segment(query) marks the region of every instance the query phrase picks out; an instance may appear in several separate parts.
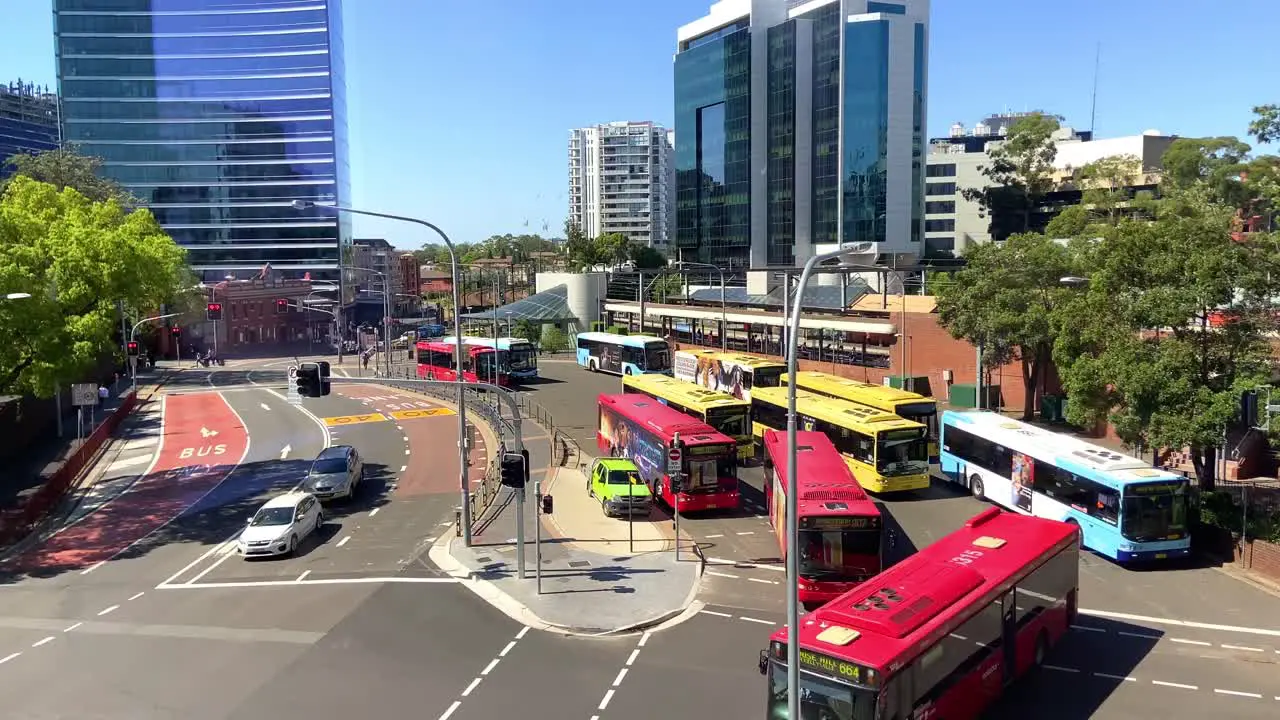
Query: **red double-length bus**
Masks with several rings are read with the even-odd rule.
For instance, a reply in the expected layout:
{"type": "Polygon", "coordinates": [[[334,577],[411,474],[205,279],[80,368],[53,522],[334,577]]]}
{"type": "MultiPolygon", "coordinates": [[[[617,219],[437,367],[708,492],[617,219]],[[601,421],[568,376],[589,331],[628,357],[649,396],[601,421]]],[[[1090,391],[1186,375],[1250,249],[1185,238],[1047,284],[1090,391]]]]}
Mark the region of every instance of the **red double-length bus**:
{"type": "MultiPolygon", "coordinates": [[[[456,380],[456,344],[452,342],[430,341],[420,341],[415,344],[417,363],[417,374],[420,378],[452,381],[456,380]]],[[[469,346],[464,344],[463,351],[464,359],[463,378],[464,382],[487,382],[506,387],[511,384],[511,374],[500,367],[495,377],[493,370],[497,353],[491,348],[480,346],[469,346]]]]}
{"type": "Polygon", "coordinates": [[[598,422],[597,441],[599,449],[610,456],[628,458],[636,464],[654,496],[681,513],[718,509],[737,509],[740,501],[737,471],[737,440],[717,431],[708,424],[684,414],[648,396],[641,394],[601,394],[598,399],[598,422]],[[667,473],[668,454],[678,432],[683,449],[680,464],[683,483],[678,494],[672,491],[672,478],[667,473]]]}
{"type": "MultiPolygon", "coordinates": [[[[832,717],[847,720],[904,720],[908,718],[944,718],[948,720],[974,719],[1015,679],[1042,663],[1055,644],[1066,634],[1077,613],[1079,533],[1076,525],[990,509],[969,520],[963,527],[805,617],[799,632],[800,696],[802,718],[832,717]]],[[[767,718],[787,718],[787,629],[773,634],[769,648],[760,653],[759,668],[768,677],[767,718]]]]}
{"type": "MultiPolygon", "coordinates": [[[[840,453],[823,432],[797,431],[797,465],[795,495],[798,499],[798,538],[796,547],[799,553],[798,599],[807,606],[824,603],[837,597],[881,571],[883,523],[879,509],[857,482],[840,453]]],[[[787,433],[770,430],[763,435],[766,502],[783,557],[787,554],[786,512],[789,488],[793,484],[787,473],[787,433]]]]}

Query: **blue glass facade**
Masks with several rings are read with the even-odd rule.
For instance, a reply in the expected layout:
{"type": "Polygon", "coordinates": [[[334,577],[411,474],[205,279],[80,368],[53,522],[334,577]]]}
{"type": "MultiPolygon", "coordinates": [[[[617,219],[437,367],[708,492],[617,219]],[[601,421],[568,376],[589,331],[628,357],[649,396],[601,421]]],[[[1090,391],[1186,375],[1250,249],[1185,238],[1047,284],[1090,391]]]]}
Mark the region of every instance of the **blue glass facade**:
{"type": "Polygon", "coordinates": [[[845,60],[843,110],[843,141],[842,242],[884,242],[886,238],[889,41],[889,24],[883,20],[848,23],[845,28],[844,45],[845,60]]]}
{"type": "Polygon", "coordinates": [[[923,239],[923,225],[925,212],[923,183],[927,159],[925,155],[925,76],[927,59],[926,54],[926,26],[922,23],[915,23],[913,34],[913,106],[912,194],[911,240],[916,243],[921,243],[923,239]]]}
{"type": "Polygon", "coordinates": [[[7,167],[7,159],[19,153],[48,151],[57,148],[59,143],[57,96],[27,83],[13,83],[8,85],[0,85],[0,177],[4,177],[13,170],[7,167]]]}
{"type": "Polygon", "coordinates": [[[189,262],[206,281],[217,281],[229,274],[244,277],[269,263],[286,278],[309,272],[314,279],[336,279],[341,246],[350,244],[350,221],[323,210],[294,211],[290,203],[296,199],[339,204],[350,197],[341,8],[339,0],[266,0],[229,5],[208,0],[54,0],[63,138],[104,161],[104,170],[150,207],[168,233],[189,251],[189,262]]]}

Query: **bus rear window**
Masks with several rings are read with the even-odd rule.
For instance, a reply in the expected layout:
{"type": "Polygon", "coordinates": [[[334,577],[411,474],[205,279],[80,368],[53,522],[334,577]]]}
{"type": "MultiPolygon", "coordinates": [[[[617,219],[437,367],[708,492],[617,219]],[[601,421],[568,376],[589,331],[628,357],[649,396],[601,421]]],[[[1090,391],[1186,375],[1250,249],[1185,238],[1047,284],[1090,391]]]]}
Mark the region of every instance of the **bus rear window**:
{"type": "Polygon", "coordinates": [[[753,387],[779,387],[781,384],[780,376],[784,373],[784,368],[780,367],[766,367],[754,370],[752,382],[753,387]]]}

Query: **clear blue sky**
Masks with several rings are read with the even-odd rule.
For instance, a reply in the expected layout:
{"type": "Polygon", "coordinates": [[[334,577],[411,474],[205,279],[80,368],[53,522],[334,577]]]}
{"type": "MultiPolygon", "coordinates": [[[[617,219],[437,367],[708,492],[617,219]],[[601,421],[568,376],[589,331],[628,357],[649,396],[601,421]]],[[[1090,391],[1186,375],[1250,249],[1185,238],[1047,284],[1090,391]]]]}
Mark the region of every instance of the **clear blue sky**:
{"type": "MultiPolygon", "coordinates": [[[[597,0],[490,0],[483,2],[432,0],[344,0],[354,206],[432,219],[461,243],[500,233],[541,232],[543,223],[557,237],[566,215],[567,131],[574,127],[615,120],[672,121],[672,63],[676,28],[706,13],[711,0],[649,0],[640,4],[597,0]]],[[[1275,13],[1275,0],[1234,0],[1228,12],[1190,11],[1166,0],[1080,0],[1068,4],[1021,0],[933,0],[928,134],[939,137],[955,120],[970,125],[991,111],[1041,109],[1062,115],[1075,127],[1088,127],[1095,47],[1102,46],[1096,129],[1100,137],[1134,134],[1150,129],[1183,136],[1244,135],[1252,105],[1280,101],[1274,68],[1280,67],[1280,46],[1257,39],[1260,26],[1275,13]]],[[[4,1],[5,34],[0,47],[0,78],[55,83],[49,0],[4,1]]],[[[385,237],[404,249],[434,239],[413,227],[358,218],[357,236],[385,237]]]]}

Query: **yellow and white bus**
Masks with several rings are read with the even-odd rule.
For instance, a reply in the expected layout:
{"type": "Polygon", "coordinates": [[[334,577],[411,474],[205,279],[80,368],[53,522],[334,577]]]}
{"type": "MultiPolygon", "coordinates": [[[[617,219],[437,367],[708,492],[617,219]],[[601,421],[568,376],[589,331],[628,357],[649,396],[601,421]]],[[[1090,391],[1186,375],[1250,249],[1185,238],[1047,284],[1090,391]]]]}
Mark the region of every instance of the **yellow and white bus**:
{"type": "Polygon", "coordinates": [[[672,408],[706,423],[719,432],[735,439],[737,443],[737,454],[740,461],[754,457],[754,444],[750,416],[751,404],[728,394],[699,387],[662,375],[640,374],[622,376],[623,392],[645,394],[672,408]]]}
{"type": "Polygon", "coordinates": [[[680,380],[725,393],[744,401],[750,401],[753,387],[777,387],[780,383],[780,377],[786,370],[786,365],[778,361],[741,353],[711,350],[676,351],[673,361],[673,376],[680,380]]]}
{"type": "MultiPolygon", "coordinates": [[[[861,486],[869,492],[882,493],[919,490],[930,486],[927,427],[920,423],[904,419],[896,415],[839,399],[825,397],[797,388],[797,429],[824,432],[840,452],[861,486]]],[[[763,433],[769,429],[786,431],[787,421],[788,388],[757,388],[752,395],[753,434],[758,445],[763,443],[763,433]]]]}
{"type": "MultiPolygon", "coordinates": [[[[801,371],[796,373],[796,387],[815,394],[844,400],[894,414],[906,419],[923,424],[928,428],[930,462],[937,463],[939,456],[939,425],[936,399],[920,394],[887,386],[857,381],[817,371],[801,371]]],[[[781,377],[781,386],[786,387],[789,383],[789,375],[784,373],[781,377]]]]}

